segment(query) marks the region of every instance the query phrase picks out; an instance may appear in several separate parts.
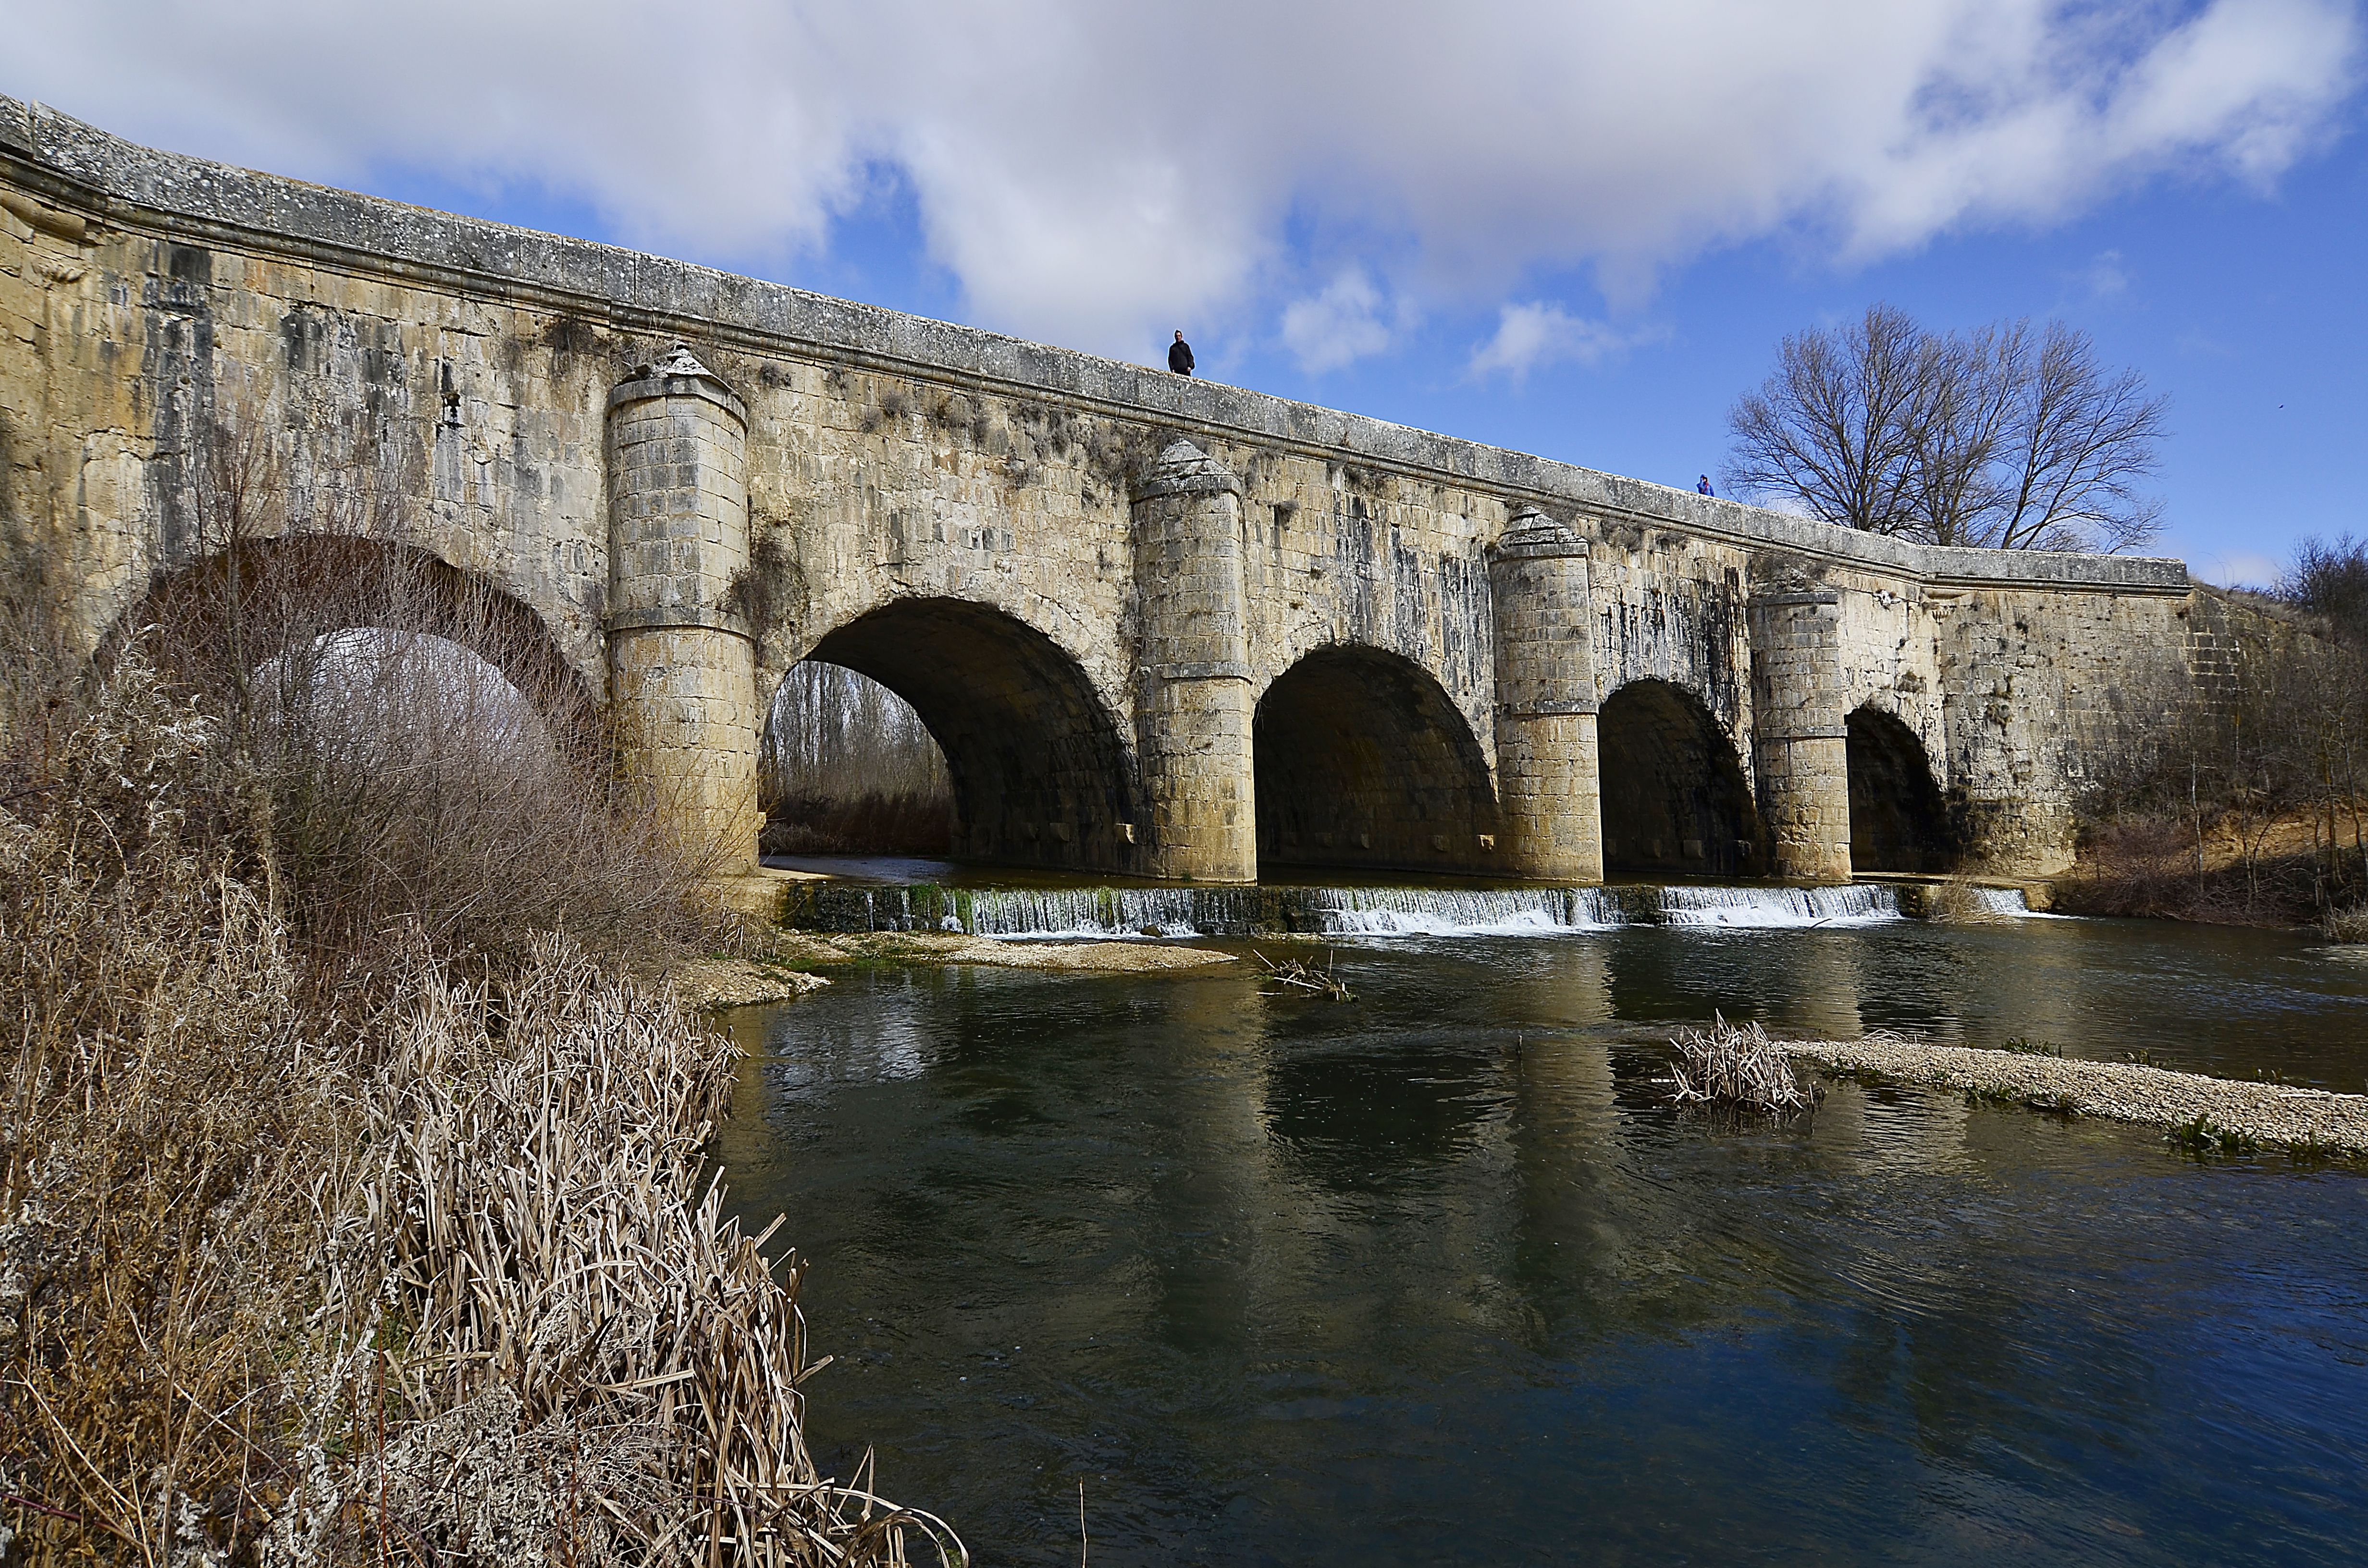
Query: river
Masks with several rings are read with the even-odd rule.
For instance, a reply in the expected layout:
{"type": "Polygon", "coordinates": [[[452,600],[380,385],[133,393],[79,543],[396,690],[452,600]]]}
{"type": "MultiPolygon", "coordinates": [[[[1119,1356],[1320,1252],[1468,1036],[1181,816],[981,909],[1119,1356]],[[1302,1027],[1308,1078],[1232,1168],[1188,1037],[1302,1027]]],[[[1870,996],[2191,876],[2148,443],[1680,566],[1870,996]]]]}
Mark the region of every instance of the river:
{"type": "Polygon", "coordinates": [[[2021,1037],[2245,1077],[2262,1071],[2358,1093],[2368,1076],[2368,964],[2297,936],[2158,924],[2028,918],[1958,926],[1900,921],[1771,929],[1656,926],[1503,936],[1352,937],[1333,949],[1355,1004],[1262,996],[1251,970],[1084,976],[973,969],[850,971],[806,1000],[729,1016],[750,1061],[717,1147],[740,1212],[760,1222],[780,1210],[812,1265],[805,1301],[815,1350],[838,1358],[808,1385],[816,1456],[843,1477],[871,1444],[882,1490],[950,1517],[985,1564],[1076,1562],[1080,1481],[1092,1563],[1922,1562],[2353,1563],[2368,1550],[2368,1178],[2271,1155],[2199,1165],[2147,1130],[1968,1107],[1939,1091],[1839,1085],[1811,1118],[1744,1126],[1666,1103],[1659,1040],[1716,1008],[1799,1036],[1900,1028],[1973,1045],[2021,1037]]]}

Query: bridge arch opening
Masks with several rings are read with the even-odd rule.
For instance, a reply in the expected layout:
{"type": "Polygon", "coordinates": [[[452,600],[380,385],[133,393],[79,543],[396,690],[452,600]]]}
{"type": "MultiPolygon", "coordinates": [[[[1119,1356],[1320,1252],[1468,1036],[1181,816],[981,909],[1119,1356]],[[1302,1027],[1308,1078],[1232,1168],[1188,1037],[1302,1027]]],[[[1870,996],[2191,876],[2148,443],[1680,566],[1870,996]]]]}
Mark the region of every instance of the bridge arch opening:
{"type": "Polygon", "coordinates": [[[301,534],[253,540],[156,575],[147,592],[117,622],[99,650],[104,661],[137,636],[167,676],[192,689],[224,694],[241,691],[294,719],[335,716],[345,730],[366,722],[373,706],[392,723],[397,702],[444,709],[497,739],[536,729],[574,763],[591,767],[605,760],[594,694],[537,611],[516,597],[420,548],[356,535],[301,534]]]}
{"type": "Polygon", "coordinates": [[[953,853],[954,813],[951,777],[942,750],[913,706],[871,676],[811,657],[791,667],[773,693],[759,749],[760,803],[768,816],[762,849],[775,855],[853,855],[942,857],[953,853]]]}
{"type": "Polygon", "coordinates": [[[1133,762],[1115,721],[1078,663],[1049,637],[1001,611],[959,599],[916,598],[893,601],[828,632],[807,653],[807,660],[842,667],[876,682],[909,705],[943,756],[953,806],[949,846],[958,859],[1110,870],[1131,869],[1141,822],[1133,762]]]}
{"type": "Polygon", "coordinates": [[[1598,719],[1604,861],[1608,872],[1721,877],[1743,875],[1758,868],[1760,828],[1735,747],[1705,706],[1693,694],[1668,681],[1646,677],[1625,684],[1603,704],[1598,719]]]}
{"type": "Polygon", "coordinates": [[[1294,866],[1459,871],[1486,871],[1498,811],[1485,756],[1463,717],[1436,680],[1408,659],[1373,648],[1332,647],[1305,655],[1271,684],[1257,707],[1252,730],[1259,868],[1294,866]]]}
{"type": "Polygon", "coordinates": [[[1956,857],[1943,801],[1924,746],[1915,732],[1895,714],[1864,705],[1847,715],[1846,747],[1852,869],[1861,872],[1939,873],[1952,869],[1956,857]]]}

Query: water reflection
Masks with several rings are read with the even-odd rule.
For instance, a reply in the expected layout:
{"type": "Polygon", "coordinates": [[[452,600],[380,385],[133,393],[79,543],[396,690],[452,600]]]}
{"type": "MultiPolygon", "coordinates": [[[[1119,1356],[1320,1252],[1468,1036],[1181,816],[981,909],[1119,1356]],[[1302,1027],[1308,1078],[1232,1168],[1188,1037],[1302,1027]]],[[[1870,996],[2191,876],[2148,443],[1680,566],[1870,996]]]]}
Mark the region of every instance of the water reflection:
{"type": "Polygon", "coordinates": [[[1716,1006],[1796,1033],[1889,1025],[1982,1040],[2031,1032],[2099,1053],[2160,1019],[2193,1057],[2359,1073],[2364,975],[2243,936],[2225,945],[2059,926],[1735,934],[1620,931],[1569,938],[1344,947],[1357,1005],[1266,1000],[1243,972],[1082,978],[996,971],[854,974],[796,1006],[738,1016],[753,1062],[718,1148],[746,1210],[785,1209],[814,1266],[807,1305],[817,1346],[842,1358],[813,1388],[816,1440],[842,1471],[876,1442],[886,1485],[957,1517],[985,1561],[1050,1561],[1073,1550],[1077,1480],[1087,1482],[1096,1562],[1474,1562],[1797,1556],[1827,1560],[2338,1561],[2368,1542],[2356,1471],[2368,1445],[2368,1181],[2181,1164],[2139,1131],[1968,1108],[1947,1095],[1841,1085],[1815,1117],[1789,1125],[1729,1126],[1668,1105],[1656,1036],[1716,1006]],[[2305,984],[2263,986],[2262,967],[2290,962],[2305,984]]]}

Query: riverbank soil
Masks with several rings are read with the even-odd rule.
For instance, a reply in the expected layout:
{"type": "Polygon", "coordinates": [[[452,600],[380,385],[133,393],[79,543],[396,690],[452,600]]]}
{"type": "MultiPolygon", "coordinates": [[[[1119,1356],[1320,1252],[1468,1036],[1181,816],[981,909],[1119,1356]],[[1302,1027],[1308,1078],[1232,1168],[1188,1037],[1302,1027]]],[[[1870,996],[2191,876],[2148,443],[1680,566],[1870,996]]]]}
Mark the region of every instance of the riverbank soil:
{"type": "Polygon", "coordinates": [[[2054,883],[2055,908],[2065,914],[2166,918],[2229,925],[2297,926],[2319,924],[2330,903],[2344,908],[2360,898],[2356,884],[2338,888],[2331,873],[2337,867],[2358,872],[2368,835],[2368,810],[2357,806],[2229,819],[2197,829],[2193,821],[2157,818],[2090,824],[2081,835],[2076,865],[2054,883]]]}

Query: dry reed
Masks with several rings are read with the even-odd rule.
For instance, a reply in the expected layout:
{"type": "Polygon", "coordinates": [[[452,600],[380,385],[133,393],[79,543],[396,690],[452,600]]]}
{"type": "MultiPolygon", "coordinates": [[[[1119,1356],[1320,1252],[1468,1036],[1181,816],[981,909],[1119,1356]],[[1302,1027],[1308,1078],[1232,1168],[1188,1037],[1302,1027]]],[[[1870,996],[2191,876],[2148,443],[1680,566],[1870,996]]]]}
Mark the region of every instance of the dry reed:
{"type": "Polygon", "coordinates": [[[1735,1027],[1715,1011],[1711,1029],[1683,1029],[1670,1038],[1676,1053],[1672,1065],[1673,1097],[1681,1104],[1701,1104],[1751,1111],[1785,1114],[1814,1108],[1819,1096],[1816,1086],[1802,1084],[1782,1048],[1770,1039],[1758,1022],[1735,1027]]]}
{"type": "Polygon", "coordinates": [[[962,1553],[944,1525],[816,1472],[802,1440],[800,1262],[741,1233],[700,1154],[730,1080],[731,1054],[671,998],[611,972],[621,957],[716,939],[689,904],[699,850],[666,839],[655,803],[607,771],[606,743],[553,651],[506,602],[422,555],[347,536],[256,533],[264,492],[227,463],[212,489],[238,481],[246,522],[203,529],[217,552],[155,589],[96,665],[58,632],[19,539],[0,591],[0,1559],[48,1563],[889,1563],[962,1553]]]}
{"type": "Polygon", "coordinates": [[[1329,957],[1324,966],[1317,967],[1294,959],[1278,962],[1254,950],[1254,955],[1263,969],[1261,995],[1321,995],[1336,1002],[1345,1003],[1356,1000],[1353,992],[1334,974],[1329,957]]]}
{"type": "Polygon", "coordinates": [[[2323,929],[2330,940],[2342,943],[2356,943],[2368,942],[2368,903],[2358,903],[2343,908],[2328,910],[2322,919],[2323,929]]]}
{"type": "Polygon", "coordinates": [[[458,970],[415,930],[403,943],[388,998],[356,1016],[308,1006],[280,919],[241,869],[268,857],[221,834],[245,780],[197,702],[171,697],[135,653],[123,657],[55,758],[66,765],[33,817],[0,813],[0,990],[9,1004],[5,1184],[0,1186],[0,1514],[23,1560],[143,1562],[903,1562],[917,1540],[958,1562],[962,1548],[942,1523],[816,1474],[800,1433],[805,1350],[794,1255],[774,1262],[728,1218],[700,1152],[730,1084],[731,1051],[666,996],[609,974],[573,939],[538,936],[512,968],[458,970]]]}

